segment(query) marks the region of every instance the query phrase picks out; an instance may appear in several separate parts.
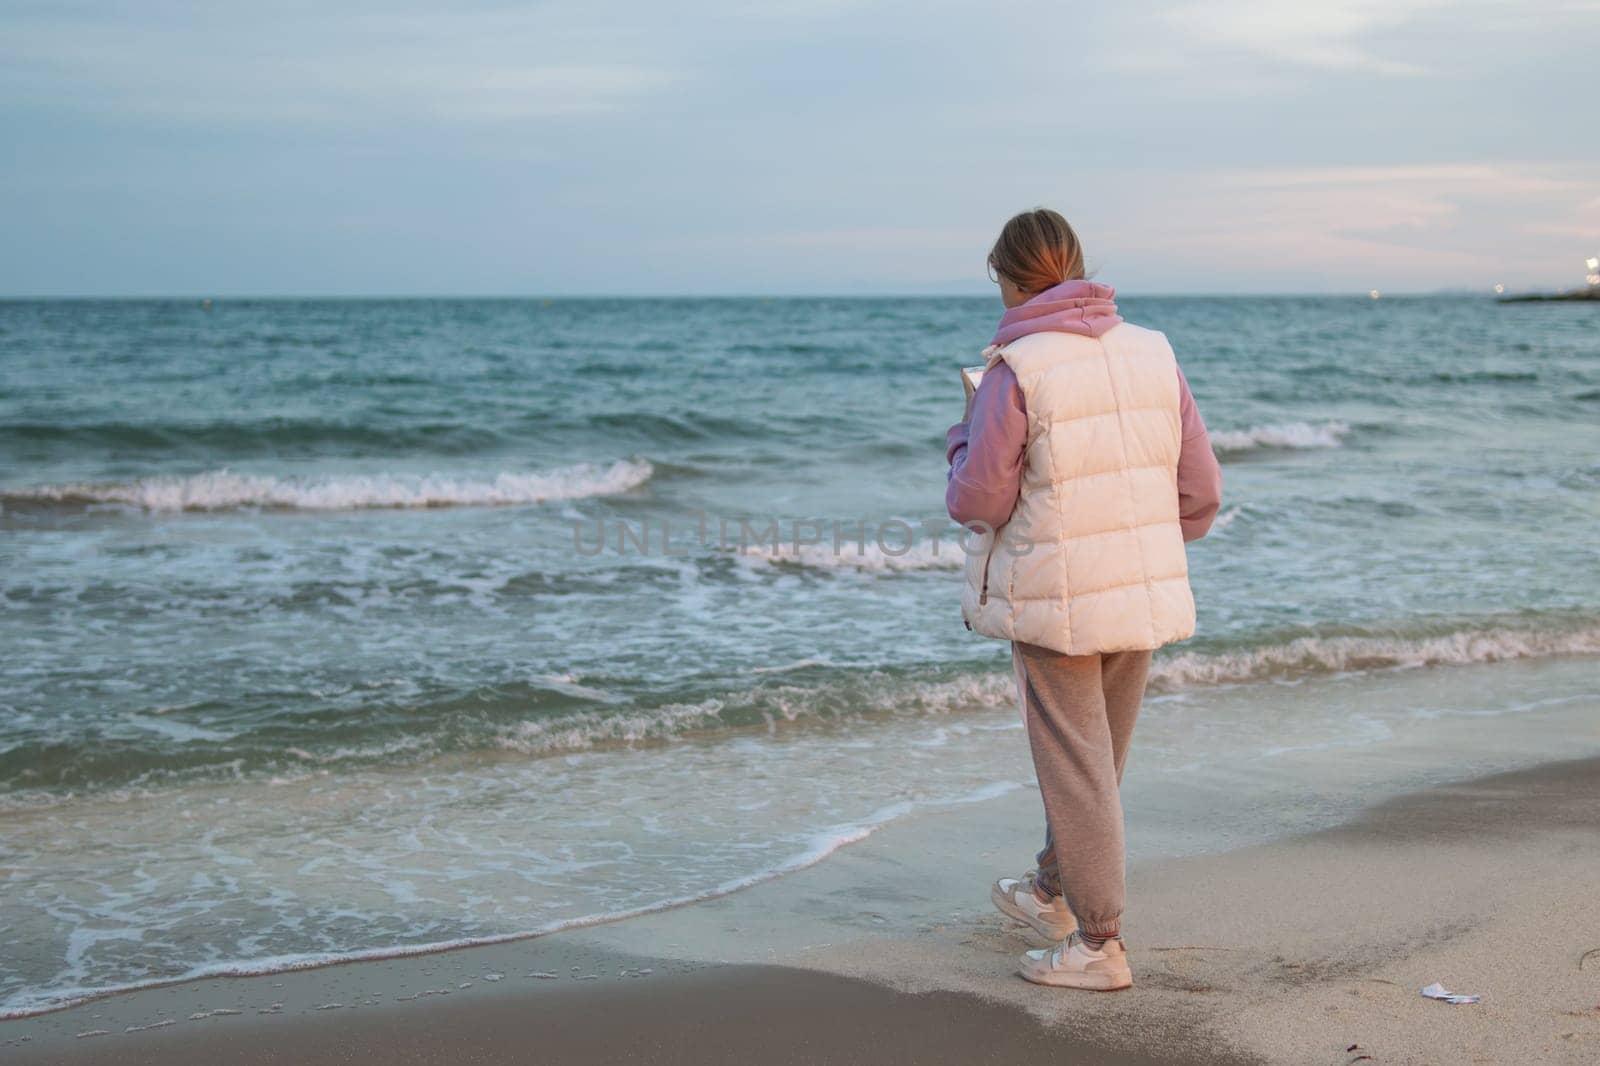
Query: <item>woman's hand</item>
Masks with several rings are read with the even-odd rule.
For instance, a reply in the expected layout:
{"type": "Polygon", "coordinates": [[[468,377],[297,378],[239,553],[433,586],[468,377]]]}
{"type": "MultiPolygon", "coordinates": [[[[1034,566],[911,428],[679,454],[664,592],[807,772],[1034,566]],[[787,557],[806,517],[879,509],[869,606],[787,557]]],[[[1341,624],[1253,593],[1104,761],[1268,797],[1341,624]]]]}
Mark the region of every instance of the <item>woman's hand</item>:
{"type": "MultiPolygon", "coordinates": [[[[963,423],[970,422],[973,402],[976,394],[976,390],[966,392],[964,412],[961,420],[963,423]]],[[[1000,346],[992,344],[982,349],[981,356],[983,363],[987,366],[991,358],[1000,346]]]]}

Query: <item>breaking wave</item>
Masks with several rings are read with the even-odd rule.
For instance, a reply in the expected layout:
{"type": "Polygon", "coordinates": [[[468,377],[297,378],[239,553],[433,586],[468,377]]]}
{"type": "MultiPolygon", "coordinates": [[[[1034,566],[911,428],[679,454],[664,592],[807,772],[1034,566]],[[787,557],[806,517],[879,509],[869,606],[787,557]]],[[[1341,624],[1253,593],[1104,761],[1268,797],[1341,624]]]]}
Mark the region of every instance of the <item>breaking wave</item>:
{"type": "Polygon", "coordinates": [[[954,536],[938,541],[923,541],[903,547],[889,542],[887,549],[871,541],[845,540],[836,547],[831,541],[815,544],[764,546],[750,545],[737,552],[740,558],[759,565],[792,566],[811,569],[890,573],[927,570],[961,570],[966,557],[954,536]]]}
{"type": "Polygon", "coordinates": [[[1263,425],[1235,431],[1215,431],[1210,434],[1213,449],[1220,454],[1279,449],[1294,450],[1338,448],[1351,428],[1346,422],[1331,421],[1319,424],[1297,422],[1263,425]]]}
{"type": "Polygon", "coordinates": [[[1565,655],[1600,654],[1600,626],[1590,625],[1568,629],[1543,629],[1502,626],[1468,629],[1423,636],[1311,636],[1234,651],[1216,652],[1185,652],[1158,658],[1151,668],[1151,686],[1166,691],[1198,685],[1242,683],[1288,677],[1442,665],[1466,665],[1565,655]]]}
{"type": "MultiPolygon", "coordinates": [[[[74,794],[108,789],[134,794],[200,782],[425,763],[443,756],[495,750],[534,756],[665,743],[741,730],[768,730],[869,716],[936,717],[1016,706],[1016,685],[1011,670],[944,668],[934,670],[847,666],[809,659],[752,666],[748,684],[682,688],[670,693],[610,679],[550,674],[520,683],[433,692],[403,703],[403,714],[396,716],[393,695],[341,710],[336,740],[320,722],[287,736],[280,722],[263,729],[193,729],[177,710],[171,724],[152,735],[144,715],[135,734],[121,740],[95,735],[34,737],[0,755],[0,811],[54,804],[74,794]]],[[[1156,655],[1149,678],[1152,693],[1405,668],[1477,664],[1572,655],[1600,655],[1600,621],[1549,619],[1545,625],[1485,624],[1426,634],[1304,636],[1215,649],[1190,649],[1156,655]]]]}
{"type": "Polygon", "coordinates": [[[0,505],[11,509],[84,508],[100,505],[124,506],[154,513],[207,512],[252,508],[295,511],[328,511],[521,505],[620,494],[644,485],[655,472],[651,462],[627,458],[603,467],[586,463],[535,473],[502,472],[486,478],[431,474],[391,474],[289,477],[240,473],[224,469],[192,475],[142,478],[127,482],[78,483],[9,491],[0,495],[0,505]]]}

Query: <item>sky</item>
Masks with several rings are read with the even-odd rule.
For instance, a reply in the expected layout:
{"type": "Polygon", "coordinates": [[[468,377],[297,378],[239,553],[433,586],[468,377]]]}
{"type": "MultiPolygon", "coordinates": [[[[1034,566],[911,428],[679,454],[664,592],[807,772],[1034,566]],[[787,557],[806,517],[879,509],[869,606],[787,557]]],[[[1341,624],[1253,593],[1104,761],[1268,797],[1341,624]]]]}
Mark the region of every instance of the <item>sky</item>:
{"type": "Polygon", "coordinates": [[[1585,258],[1600,252],[1600,0],[1446,3],[1427,0],[1210,0],[1103,4],[824,0],[511,3],[120,3],[0,1],[0,295],[561,295],[987,293],[984,256],[1007,216],[1040,204],[1062,210],[1082,235],[1094,275],[1125,293],[1341,292],[1581,285],[1585,258]]]}

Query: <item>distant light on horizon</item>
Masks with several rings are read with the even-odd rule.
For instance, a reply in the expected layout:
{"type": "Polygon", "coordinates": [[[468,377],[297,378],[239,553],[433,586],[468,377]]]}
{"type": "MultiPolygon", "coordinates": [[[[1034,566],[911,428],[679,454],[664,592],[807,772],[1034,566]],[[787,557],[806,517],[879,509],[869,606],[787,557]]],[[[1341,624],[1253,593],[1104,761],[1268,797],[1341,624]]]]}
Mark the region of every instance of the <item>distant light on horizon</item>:
{"type": "Polygon", "coordinates": [[[1501,283],[1496,283],[1493,287],[1494,291],[1497,295],[1505,293],[1505,286],[1501,283]]]}
{"type": "Polygon", "coordinates": [[[1373,289],[1368,292],[1371,299],[1376,300],[1380,299],[1381,294],[1379,290],[1373,289]]]}

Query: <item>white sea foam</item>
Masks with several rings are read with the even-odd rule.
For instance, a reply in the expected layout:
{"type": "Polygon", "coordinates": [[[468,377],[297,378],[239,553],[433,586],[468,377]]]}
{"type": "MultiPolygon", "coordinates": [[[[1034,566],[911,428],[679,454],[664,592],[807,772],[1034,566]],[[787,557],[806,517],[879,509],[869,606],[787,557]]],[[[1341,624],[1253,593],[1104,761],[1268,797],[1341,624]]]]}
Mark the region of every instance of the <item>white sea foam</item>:
{"type": "Polygon", "coordinates": [[[1234,506],[1216,515],[1211,526],[1210,533],[1216,533],[1222,531],[1232,524],[1242,513],[1242,508],[1239,504],[1234,506]]]}
{"type": "MultiPolygon", "coordinates": [[[[865,716],[941,718],[1016,706],[1017,692],[1010,669],[965,674],[938,680],[891,679],[851,670],[815,683],[774,684],[790,671],[843,669],[825,660],[806,660],[751,668],[751,687],[697,700],[654,705],[632,705],[628,696],[557,682],[576,675],[543,675],[540,682],[591,699],[597,706],[498,725],[475,740],[485,748],[533,756],[563,755],[611,747],[655,746],[688,735],[751,727],[773,729],[797,723],[865,716]]],[[[1600,655],[1600,624],[1555,628],[1490,626],[1429,635],[1363,635],[1311,636],[1226,650],[1159,653],[1151,667],[1150,690],[1152,697],[1210,687],[1411,668],[1480,664],[1573,655],[1600,655]]],[[[356,766],[411,764],[439,755],[432,735],[405,735],[376,743],[315,750],[286,745],[281,753],[291,764],[274,770],[274,778],[286,784],[356,766]]],[[[154,772],[101,796],[116,800],[133,799],[190,780],[243,776],[241,760],[230,760],[189,776],[154,772]]],[[[39,810],[72,802],[75,794],[23,789],[0,795],[0,812],[39,810]]],[[[227,739],[227,735],[184,729],[168,733],[176,740],[227,739]]],[[[129,716],[132,723],[149,728],[160,720],[129,716]]]]}
{"type": "MultiPolygon", "coordinates": [[[[852,713],[941,716],[1016,705],[1015,677],[1008,670],[933,681],[877,682],[871,678],[847,677],[818,685],[764,686],[698,701],[628,709],[580,711],[555,717],[522,721],[496,734],[491,743],[500,749],[530,755],[547,755],[609,746],[658,743],[686,733],[735,726],[728,713],[742,719],[758,713],[769,726],[852,713]]],[[[1463,665],[1563,655],[1600,654],[1600,625],[1566,630],[1495,627],[1426,636],[1350,636],[1308,637],[1228,651],[1158,655],[1150,673],[1151,692],[1160,693],[1220,684],[1243,684],[1286,678],[1426,666],[1463,665]]],[[[754,668],[751,673],[780,673],[825,663],[804,660],[773,668],[754,668]]]]}
{"type": "Polygon", "coordinates": [[[1214,450],[1220,453],[1233,453],[1264,449],[1323,449],[1340,447],[1343,439],[1352,428],[1344,422],[1331,421],[1319,424],[1297,422],[1262,425],[1235,431],[1211,431],[1210,437],[1214,450]]]}
{"type": "Polygon", "coordinates": [[[581,711],[556,717],[521,721],[494,736],[494,747],[523,754],[552,754],[584,750],[607,745],[649,743],[700,730],[713,730],[731,726],[723,712],[742,707],[756,709],[769,726],[831,716],[842,706],[853,712],[940,715],[1005,706],[1016,701],[1014,678],[1008,673],[970,675],[934,682],[863,684],[851,679],[819,686],[792,685],[758,689],[687,703],[676,703],[628,711],[581,711]]]}
{"type": "Polygon", "coordinates": [[[1280,677],[1441,665],[1465,665],[1564,655],[1600,654],[1600,626],[1564,630],[1518,629],[1504,626],[1427,636],[1354,636],[1308,637],[1231,652],[1213,653],[1186,652],[1158,659],[1151,670],[1151,685],[1160,691],[1197,685],[1241,683],[1280,677]]]}
{"type": "Polygon", "coordinates": [[[159,734],[177,743],[198,742],[217,742],[231,740],[236,734],[207,728],[175,719],[161,718],[135,714],[124,715],[124,721],[133,726],[159,734]]]}
{"type": "Polygon", "coordinates": [[[721,699],[711,698],[704,701],[666,705],[633,712],[580,712],[555,718],[523,720],[495,737],[493,742],[498,748],[523,754],[541,754],[581,750],[609,743],[627,744],[661,739],[697,729],[714,728],[722,723],[718,715],[725,705],[721,699]]]}
{"type": "MultiPolygon", "coordinates": [[[[815,832],[800,850],[764,868],[722,882],[704,890],[653,901],[634,907],[592,913],[548,922],[525,929],[487,936],[468,936],[425,943],[343,951],[317,951],[208,963],[161,979],[92,986],[58,987],[44,994],[16,996],[0,1009],[0,1021],[44,1014],[113,994],[220,976],[247,977],[312,969],[338,963],[392,959],[436,953],[465,947],[507,943],[574,929],[612,923],[727,895],[820,863],[841,849],[865,839],[887,825],[918,810],[959,807],[991,799],[1024,787],[1017,781],[994,781],[959,794],[916,801],[899,801],[878,808],[859,820],[815,832]]],[[[498,981],[504,974],[485,975],[485,980],[498,981]]],[[[313,1009],[334,1009],[341,1004],[327,1004],[313,1009]]],[[[529,977],[554,977],[538,971],[529,977]]]]}
{"type": "Polygon", "coordinates": [[[807,658],[788,663],[766,666],[755,666],[750,668],[750,672],[758,674],[781,673],[816,667],[829,667],[834,665],[826,660],[813,658],[807,658]]]}
{"type": "Polygon", "coordinates": [[[587,685],[581,684],[579,676],[571,674],[547,674],[535,676],[534,681],[542,687],[578,698],[595,702],[611,704],[626,702],[626,697],[587,685]]]}
{"type": "Polygon", "coordinates": [[[65,484],[6,492],[6,502],[124,505],[151,512],[218,511],[246,508],[325,511],[515,505],[620,494],[646,483],[655,471],[649,461],[626,459],[602,466],[586,463],[535,473],[501,472],[485,478],[439,474],[389,474],[292,477],[240,473],[224,469],[192,475],[143,478],[128,482],[65,484]]]}
{"type": "Polygon", "coordinates": [[[955,537],[943,537],[939,541],[919,540],[903,547],[895,532],[887,533],[888,551],[871,540],[845,539],[836,547],[826,534],[821,544],[783,544],[749,545],[737,552],[738,557],[756,564],[797,566],[812,569],[888,573],[927,570],[960,570],[964,565],[966,557],[955,537]]]}

